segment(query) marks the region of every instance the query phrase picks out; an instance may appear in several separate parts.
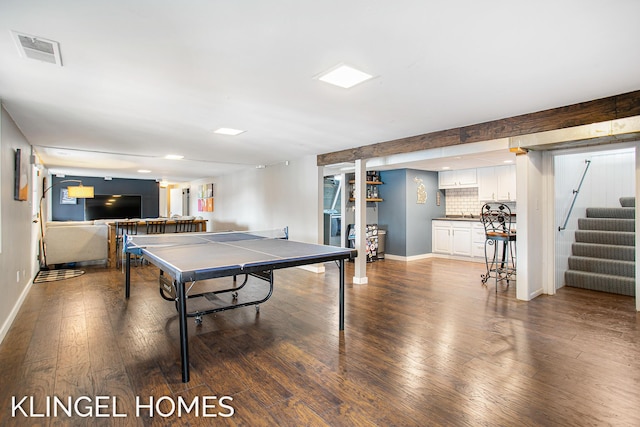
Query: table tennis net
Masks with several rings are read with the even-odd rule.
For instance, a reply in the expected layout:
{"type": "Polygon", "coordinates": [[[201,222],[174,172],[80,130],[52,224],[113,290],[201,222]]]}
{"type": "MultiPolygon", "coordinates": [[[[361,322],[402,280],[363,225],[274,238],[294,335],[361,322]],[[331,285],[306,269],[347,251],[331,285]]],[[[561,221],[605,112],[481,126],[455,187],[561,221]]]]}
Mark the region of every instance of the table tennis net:
{"type": "Polygon", "coordinates": [[[229,243],[237,241],[255,240],[262,239],[288,239],[288,228],[284,228],[254,231],[237,231],[194,233],[170,233],[155,235],[146,235],[142,234],[125,236],[125,248],[157,247],[172,246],[191,245],[215,243],[229,243]]]}

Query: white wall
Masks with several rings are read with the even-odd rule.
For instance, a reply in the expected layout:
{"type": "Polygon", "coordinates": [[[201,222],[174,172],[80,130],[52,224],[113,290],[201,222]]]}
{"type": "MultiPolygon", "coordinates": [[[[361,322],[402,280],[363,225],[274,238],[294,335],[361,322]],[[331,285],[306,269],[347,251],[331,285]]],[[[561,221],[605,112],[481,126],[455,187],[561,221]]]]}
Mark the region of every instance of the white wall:
{"type": "Polygon", "coordinates": [[[292,160],[287,165],[283,163],[260,169],[253,169],[220,177],[189,182],[191,195],[190,206],[190,215],[201,216],[208,221],[208,231],[247,230],[264,230],[288,226],[290,239],[312,243],[322,243],[322,236],[319,230],[322,208],[321,180],[316,162],[316,156],[308,156],[292,160]],[[215,184],[214,194],[215,198],[214,212],[197,212],[197,185],[211,182],[215,184]]]}
{"type": "Polygon", "coordinates": [[[564,273],[568,268],[568,258],[571,254],[571,247],[575,239],[574,235],[578,227],[578,219],[586,217],[586,207],[620,207],[619,197],[633,197],[635,193],[635,151],[632,147],[618,150],[594,151],[576,150],[558,153],[554,157],[554,166],[555,219],[556,241],[555,278],[556,288],[564,287],[564,273]],[[592,160],[579,193],[565,230],[557,232],[559,226],[563,225],[568,213],[573,197],[573,190],[578,188],[580,180],[586,166],[585,160],[592,160]]]}
{"type": "MultiPolygon", "coordinates": [[[[1,237],[0,244],[2,249],[0,255],[0,291],[2,295],[0,299],[0,342],[4,338],[24,299],[31,285],[33,278],[37,272],[36,255],[33,250],[34,244],[36,225],[31,223],[33,196],[30,191],[29,201],[17,201],[13,199],[14,178],[13,174],[15,149],[20,148],[28,157],[32,149],[5,109],[0,107],[0,206],[1,212],[0,217],[1,237]]],[[[33,181],[28,184],[33,187],[33,181]]]]}

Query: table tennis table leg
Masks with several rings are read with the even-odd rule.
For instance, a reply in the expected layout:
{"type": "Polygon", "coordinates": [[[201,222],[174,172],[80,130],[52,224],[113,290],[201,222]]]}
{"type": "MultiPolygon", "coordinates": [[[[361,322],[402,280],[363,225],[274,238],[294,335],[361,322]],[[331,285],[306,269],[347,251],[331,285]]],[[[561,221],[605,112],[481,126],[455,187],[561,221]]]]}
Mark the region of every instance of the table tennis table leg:
{"type": "Polygon", "coordinates": [[[339,330],[344,330],[344,304],[345,282],[344,259],[339,259],[339,273],[340,277],[339,294],[339,330]]]}
{"type": "Polygon", "coordinates": [[[178,298],[180,333],[181,360],[182,370],[182,380],[184,383],[189,382],[189,365],[188,342],[187,316],[186,305],[186,295],[184,282],[177,282],[176,283],[178,298]]]}
{"type": "Polygon", "coordinates": [[[130,276],[131,258],[131,254],[128,252],[126,252],[125,271],[125,297],[127,300],[130,296],[130,276]]]}

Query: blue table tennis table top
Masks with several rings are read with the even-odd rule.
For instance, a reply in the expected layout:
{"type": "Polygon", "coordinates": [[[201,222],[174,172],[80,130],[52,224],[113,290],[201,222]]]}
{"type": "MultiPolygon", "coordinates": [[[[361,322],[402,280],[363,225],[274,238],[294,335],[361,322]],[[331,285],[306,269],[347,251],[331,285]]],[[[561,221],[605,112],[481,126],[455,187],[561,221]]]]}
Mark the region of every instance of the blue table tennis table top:
{"type": "Polygon", "coordinates": [[[353,249],[299,242],[286,239],[286,233],[274,231],[262,232],[176,233],[153,235],[139,235],[125,236],[125,252],[141,255],[177,280],[183,282],[248,273],[255,271],[266,270],[319,263],[343,259],[353,259],[357,252],[353,249]]]}

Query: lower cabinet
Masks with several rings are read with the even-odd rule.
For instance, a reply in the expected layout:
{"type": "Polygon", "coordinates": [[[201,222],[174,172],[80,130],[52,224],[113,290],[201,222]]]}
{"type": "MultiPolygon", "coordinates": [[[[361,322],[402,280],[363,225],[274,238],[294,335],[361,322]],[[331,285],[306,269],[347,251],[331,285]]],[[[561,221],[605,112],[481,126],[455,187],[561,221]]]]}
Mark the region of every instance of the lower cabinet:
{"type": "Polygon", "coordinates": [[[451,227],[449,222],[443,221],[433,221],[432,226],[432,252],[439,253],[451,253],[452,248],[451,227]]]}
{"type": "Polygon", "coordinates": [[[464,256],[472,256],[472,251],[471,239],[472,231],[471,222],[463,221],[446,221],[434,220],[432,224],[432,252],[437,253],[464,256]]]}
{"type": "Polygon", "coordinates": [[[466,257],[474,261],[484,261],[485,254],[484,249],[485,238],[483,225],[477,220],[462,221],[460,220],[453,221],[439,220],[432,220],[432,252],[439,254],[450,255],[458,257],[466,257]]]}
{"type": "Polygon", "coordinates": [[[472,229],[472,256],[475,258],[483,258],[484,260],[485,254],[485,239],[486,241],[484,226],[480,223],[474,223],[472,229]]]}
{"type": "MultiPolygon", "coordinates": [[[[432,220],[432,252],[438,254],[449,255],[459,257],[465,257],[472,261],[485,262],[485,233],[483,224],[477,220],[456,220],[452,221],[442,220],[432,220]]],[[[489,257],[493,256],[493,248],[489,248],[489,257]]],[[[515,230],[516,226],[515,222],[511,224],[511,228],[515,230]]],[[[500,246],[498,256],[502,256],[500,246]]]]}
{"type": "Polygon", "coordinates": [[[467,222],[457,221],[452,224],[452,254],[460,256],[472,256],[471,233],[471,223],[467,222]]]}

